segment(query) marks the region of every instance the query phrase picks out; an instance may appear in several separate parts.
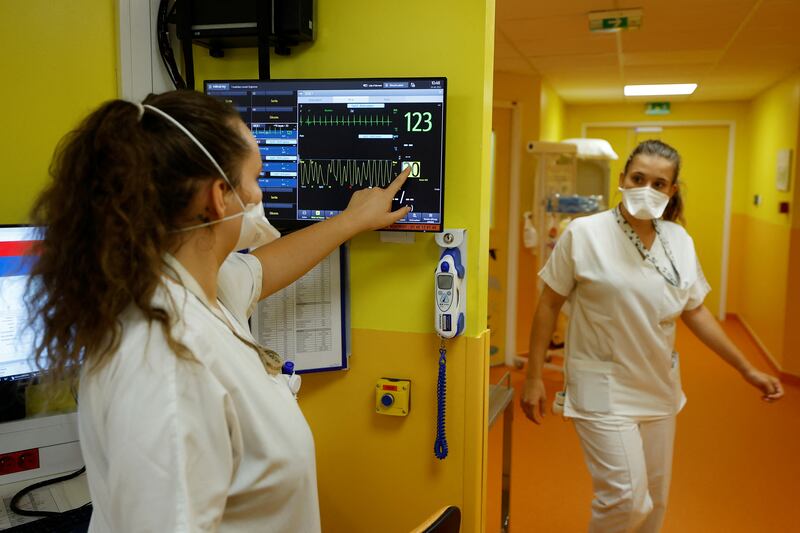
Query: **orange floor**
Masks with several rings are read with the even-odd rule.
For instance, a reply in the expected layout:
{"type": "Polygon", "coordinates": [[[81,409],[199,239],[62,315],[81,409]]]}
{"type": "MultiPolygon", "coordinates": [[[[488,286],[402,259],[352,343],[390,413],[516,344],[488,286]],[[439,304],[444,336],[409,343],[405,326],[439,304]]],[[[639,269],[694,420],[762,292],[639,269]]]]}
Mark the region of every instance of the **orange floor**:
{"type": "MultiPolygon", "coordinates": [[[[681,324],[678,341],[681,357],[683,388],[689,400],[678,421],[670,502],[663,533],[800,532],[800,386],[784,384],[786,395],[780,402],[768,404],[728,366],[706,348],[681,324]]],[[[511,502],[511,532],[586,532],[590,514],[591,486],[577,438],[570,423],[550,415],[540,427],[526,420],[519,406],[519,391],[524,375],[522,370],[511,370],[516,391],[513,436],[511,502]]],[[[502,420],[489,433],[487,532],[499,532],[502,420]]],[[[770,370],[766,360],[739,322],[730,319],[724,326],[729,335],[759,369],[770,370]]],[[[545,375],[550,396],[560,388],[560,374],[552,372],[545,375]]],[[[491,381],[496,383],[507,367],[491,369],[491,381]]]]}

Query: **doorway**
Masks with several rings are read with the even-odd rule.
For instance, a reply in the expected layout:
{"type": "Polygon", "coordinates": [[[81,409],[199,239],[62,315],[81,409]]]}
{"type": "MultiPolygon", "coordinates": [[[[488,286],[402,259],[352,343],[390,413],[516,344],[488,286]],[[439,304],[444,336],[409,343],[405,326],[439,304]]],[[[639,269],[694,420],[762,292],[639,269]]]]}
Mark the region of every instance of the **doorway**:
{"type": "Polygon", "coordinates": [[[511,142],[512,110],[508,108],[494,107],[493,111],[492,128],[493,134],[492,155],[490,234],[489,251],[487,325],[491,332],[490,351],[490,365],[504,364],[506,353],[506,336],[509,318],[506,314],[509,284],[508,279],[508,266],[509,256],[508,243],[509,227],[508,220],[511,165],[511,142]]]}

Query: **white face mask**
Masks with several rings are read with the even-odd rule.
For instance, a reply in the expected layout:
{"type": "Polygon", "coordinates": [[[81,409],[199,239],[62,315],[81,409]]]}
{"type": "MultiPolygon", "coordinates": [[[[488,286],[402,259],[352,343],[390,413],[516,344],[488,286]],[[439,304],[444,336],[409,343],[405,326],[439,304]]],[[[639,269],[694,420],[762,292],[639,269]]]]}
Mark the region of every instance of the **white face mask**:
{"type": "Polygon", "coordinates": [[[245,205],[238,194],[225,173],[211,155],[195,136],[170,115],[151,105],[143,105],[142,109],[149,109],[164,117],[177,127],[191,139],[209,159],[231,189],[242,208],[241,212],[221,218],[217,220],[178,229],[177,231],[187,231],[216,224],[228,220],[239,217],[243,217],[240,234],[234,249],[239,250],[248,248],[253,249],[273,241],[280,237],[280,233],[272,226],[266,217],[262,201],[245,205]]]}
{"type": "Polygon", "coordinates": [[[241,224],[239,239],[234,249],[239,250],[247,248],[254,249],[269,243],[280,237],[280,233],[270,223],[266,217],[262,201],[244,206],[242,226],[241,224]]]}
{"type": "Polygon", "coordinates": [[[618,187],[622,194],[623,203],[626,209],[633,217],[643,220],[649,220],[659,218],[663,215],[665,209],[670,199],[668,195],[655,190],[648,186],[643,187],[629,189],[618,187]]]}

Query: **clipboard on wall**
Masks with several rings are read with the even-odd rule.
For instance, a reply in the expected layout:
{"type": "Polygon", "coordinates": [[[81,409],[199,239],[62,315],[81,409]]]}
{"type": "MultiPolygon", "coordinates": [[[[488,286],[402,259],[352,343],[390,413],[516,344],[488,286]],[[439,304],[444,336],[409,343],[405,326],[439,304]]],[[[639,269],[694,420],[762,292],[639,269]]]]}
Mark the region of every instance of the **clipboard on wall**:
{"type": "Polygon", "coordinates": [[[336,249],[305,275],[287,287],[271,295],[259,303],[251,318],[251,332],[258,343],[278,352],[285,360],[294,362],[296,373],[307,373],[347,369],[350,353],[350,317],[348,248],[346,244],[336,249]]]}

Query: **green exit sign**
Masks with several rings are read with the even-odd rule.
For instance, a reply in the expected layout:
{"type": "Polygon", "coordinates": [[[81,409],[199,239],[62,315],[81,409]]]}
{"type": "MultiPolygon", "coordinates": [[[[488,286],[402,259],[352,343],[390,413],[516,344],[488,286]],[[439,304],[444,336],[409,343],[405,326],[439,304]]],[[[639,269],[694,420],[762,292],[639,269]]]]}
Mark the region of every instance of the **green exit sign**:
{"type": "Polygon", "coordinates": [[[606,30],[617,29],[624,29],[628,28],[628,17],[615,17],[613,18],[608,18],[602,19],[602,29],[608,29],[606,30]]]}
{"type": "Polygon", "coordinates": [[[650,115],[666,115],[670,114],[671,110],[671,106],[670,102],[647,102],[646,105],[645,114],[650,115]]]}
{"type": "Polygon", "coordinates": [[[629,10],[600,11],[588,13],[590,31],[597,32],[610,32],[633,29],[637,29],[641,26],[642,16],[642,9],[631,9],[629,10]]]}

